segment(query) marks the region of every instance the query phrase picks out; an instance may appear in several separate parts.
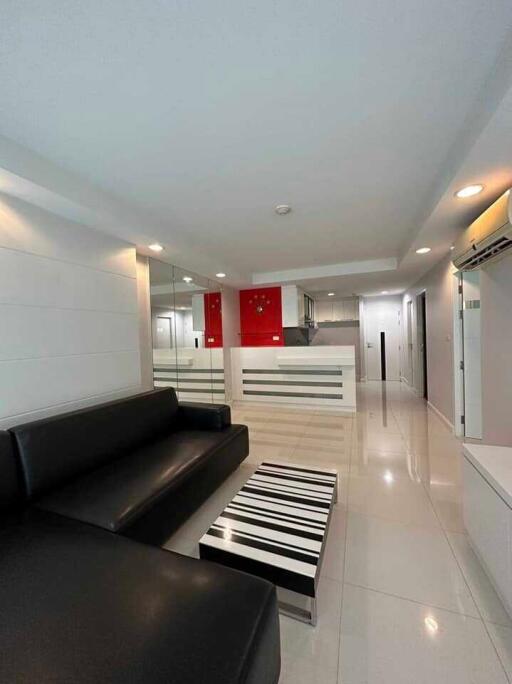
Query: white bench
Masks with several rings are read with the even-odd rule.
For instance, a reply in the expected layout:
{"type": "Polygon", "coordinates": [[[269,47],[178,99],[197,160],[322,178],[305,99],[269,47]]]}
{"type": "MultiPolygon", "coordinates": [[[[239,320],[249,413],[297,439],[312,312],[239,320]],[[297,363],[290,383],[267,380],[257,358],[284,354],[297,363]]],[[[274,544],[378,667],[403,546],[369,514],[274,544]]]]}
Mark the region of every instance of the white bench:
{"type": "Polygon", "coordinates": [[[464,520],[471,544],[504,604],[508,612],[512,617],[512,448],[505,447],[465,444],[463,451],[464,455],[463,468],[463,498],[464,520]]]}

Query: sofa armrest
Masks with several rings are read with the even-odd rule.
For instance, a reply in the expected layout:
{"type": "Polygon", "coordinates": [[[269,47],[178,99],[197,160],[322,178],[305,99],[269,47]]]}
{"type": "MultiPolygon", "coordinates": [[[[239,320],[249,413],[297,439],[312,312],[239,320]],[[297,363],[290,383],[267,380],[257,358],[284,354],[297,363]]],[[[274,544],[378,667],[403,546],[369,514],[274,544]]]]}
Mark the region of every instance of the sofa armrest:
{"type": "Polygon", "coordinates": [[[231,414],[229,405],[214,405],[205,403],[187,402],[180,402],[179,405],[180,418],[183,422],[185,428],[200,430],[212,430],[219,431],[231,425],[231,414]]]}

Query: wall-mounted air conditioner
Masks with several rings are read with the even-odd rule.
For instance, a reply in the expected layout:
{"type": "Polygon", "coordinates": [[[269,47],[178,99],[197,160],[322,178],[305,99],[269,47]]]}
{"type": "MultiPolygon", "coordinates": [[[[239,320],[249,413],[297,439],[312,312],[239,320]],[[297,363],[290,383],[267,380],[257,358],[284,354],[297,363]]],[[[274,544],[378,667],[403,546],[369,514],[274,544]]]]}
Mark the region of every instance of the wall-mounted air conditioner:
{"type": "Polygon", "coordinates": [[[508,190],[497,200],[479,217],[475,220],[457,240],[454,247],[453,262],[459,271],[474,270],[489,262],[501,258],[506,252],[512,248],[512,190],[508,190]]]}

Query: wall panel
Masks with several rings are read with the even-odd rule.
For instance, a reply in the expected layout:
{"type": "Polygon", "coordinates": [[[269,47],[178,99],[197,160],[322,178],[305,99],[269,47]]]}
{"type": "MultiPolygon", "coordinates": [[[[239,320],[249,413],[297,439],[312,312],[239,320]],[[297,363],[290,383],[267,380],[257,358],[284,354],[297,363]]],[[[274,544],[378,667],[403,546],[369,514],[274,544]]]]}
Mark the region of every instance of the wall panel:
{"type": "Polygon", "coordinates": [[[140,367],[135,248],[129,244],[0,194],[0,428],[62,411],[124,395],[140,390],[140,367]]]}

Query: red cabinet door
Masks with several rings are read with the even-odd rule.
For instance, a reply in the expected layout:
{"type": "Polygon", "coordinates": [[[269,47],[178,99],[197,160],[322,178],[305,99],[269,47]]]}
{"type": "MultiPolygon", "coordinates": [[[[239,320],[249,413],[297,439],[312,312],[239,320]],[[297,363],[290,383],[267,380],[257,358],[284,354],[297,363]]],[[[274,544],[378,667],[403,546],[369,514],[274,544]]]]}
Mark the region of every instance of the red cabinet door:
{"type": "Polygon", "coordinates": [[[223,347],[222,326],[222,301],[220,292],[204,294],[205,328],[205,347],[210,348],[223,347]]]}
{"type": "Polygon", "coordinates": [[[242,346],[283,346],[284,342],[283,337],[282,319],[281,288],[277,287],[244,290],[240,292],[241,345],[242,346]]]}

